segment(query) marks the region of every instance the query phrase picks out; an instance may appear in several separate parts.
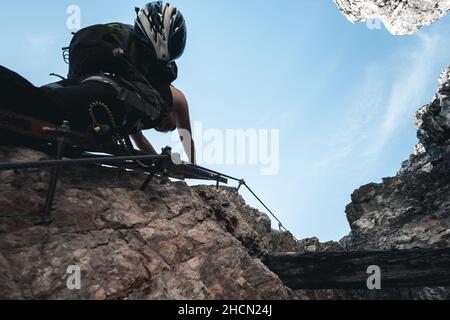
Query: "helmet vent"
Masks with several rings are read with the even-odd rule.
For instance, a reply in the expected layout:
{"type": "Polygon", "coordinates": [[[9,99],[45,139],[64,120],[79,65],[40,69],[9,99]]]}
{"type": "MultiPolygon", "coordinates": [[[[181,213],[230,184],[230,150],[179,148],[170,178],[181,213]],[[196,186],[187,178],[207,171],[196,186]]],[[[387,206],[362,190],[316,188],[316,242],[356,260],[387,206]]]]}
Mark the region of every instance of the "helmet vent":
{"type": "Polygon", "coordinates": [[[137,33],[150,47],[159,61],[164,62],[172,61],[181,56],[185,48],[187,32],[183,16],[177,8],[163,1],[150,2],[138,12],[135,27],[137,33]]]}

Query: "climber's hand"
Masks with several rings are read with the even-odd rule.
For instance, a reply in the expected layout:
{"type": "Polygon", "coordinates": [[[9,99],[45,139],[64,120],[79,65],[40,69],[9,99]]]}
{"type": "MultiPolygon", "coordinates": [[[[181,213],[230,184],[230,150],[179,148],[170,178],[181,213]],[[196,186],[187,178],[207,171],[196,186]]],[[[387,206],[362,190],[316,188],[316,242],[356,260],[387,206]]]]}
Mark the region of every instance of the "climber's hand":
{"type": "Polygon", "coordinates": [[[140,132],[138,133],[130,136],[136,145],[139,149],[141,151],[147,154],[152,155],[156,155],[158,154],[152,145],[149,141],[143,134],[144,133],[140,132]]]}

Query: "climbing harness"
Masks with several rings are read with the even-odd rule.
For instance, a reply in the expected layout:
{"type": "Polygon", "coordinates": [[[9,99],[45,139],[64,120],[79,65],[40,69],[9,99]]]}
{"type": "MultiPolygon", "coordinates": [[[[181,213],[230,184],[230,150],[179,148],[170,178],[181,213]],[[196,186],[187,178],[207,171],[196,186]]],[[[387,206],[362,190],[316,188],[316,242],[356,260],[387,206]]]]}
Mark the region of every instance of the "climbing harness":
{"type": "MultiPolygon", "coordinates": [[[[113,113],[109,107],[104,103],[100,101],[96,101],[90,105],[88,110],[93,126],[93,130],[96,135],[106,135],[111,134],[111,137],[115,143],[121,147],[127,155],[132,156],[136,156],[135,150],[129,137],[129,136],[122,133],[119,126],[118,126],[113,113]],[[100,124],[97,119],[95,111],[97,109],[102,109],[106,112],[110,125],[100,124]]],[[[143,162],[139,160],[134,161],[143,168],[149,168],[149,166],[143,162]]]]}

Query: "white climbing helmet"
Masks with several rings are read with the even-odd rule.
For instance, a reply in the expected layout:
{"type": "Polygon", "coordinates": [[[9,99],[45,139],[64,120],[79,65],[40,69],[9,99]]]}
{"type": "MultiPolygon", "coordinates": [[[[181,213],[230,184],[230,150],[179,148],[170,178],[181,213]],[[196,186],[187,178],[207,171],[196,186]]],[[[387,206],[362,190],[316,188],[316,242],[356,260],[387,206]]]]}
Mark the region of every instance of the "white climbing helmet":
{"type": "Polygon", "coordinates": [[[150,2],[142,9],[136,8],[137,16],[135,23],[135,29],[138,36],[145,42],[149,44],[157,60],[164,62],[170,62],[180,57],[183,53],[186,45],[187,31],[184,18],[180,11],[174,6],[168,3],[162,1],[150,2]]]}

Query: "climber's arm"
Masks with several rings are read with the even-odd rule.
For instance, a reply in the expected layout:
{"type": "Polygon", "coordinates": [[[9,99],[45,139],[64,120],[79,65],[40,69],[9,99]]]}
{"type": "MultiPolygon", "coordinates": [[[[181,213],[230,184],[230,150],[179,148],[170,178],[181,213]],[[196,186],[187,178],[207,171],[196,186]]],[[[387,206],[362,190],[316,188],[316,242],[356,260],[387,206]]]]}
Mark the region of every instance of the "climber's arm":
{"type": "Polygon", "coordinates": [[[152,145],[148,140],[143,134],[144,133],[140,132],[139,133],[131,135],[132,140],[133,140],[136,145],[141,151],[150,155],[154,155],[158,154],[152,145]]]}
{"type": "Polygon", "coordinates": [[[182,92],[176,88],[172,86],[171,89],[173,97],[173,111],[175,115],[176,119],[176,124],[180,137],[182,143],[185,151],[188,156],[191,163],[196,165],[196,158],[195,153],[196,153],[194,140],[193,140],[191,123],[189,110],[189,106],[186,98],[182,92]]]}

